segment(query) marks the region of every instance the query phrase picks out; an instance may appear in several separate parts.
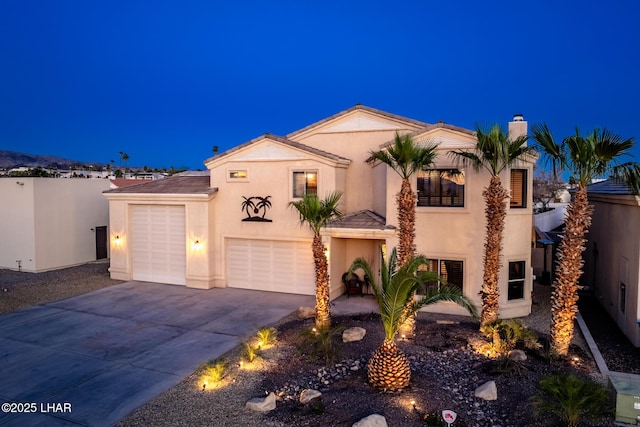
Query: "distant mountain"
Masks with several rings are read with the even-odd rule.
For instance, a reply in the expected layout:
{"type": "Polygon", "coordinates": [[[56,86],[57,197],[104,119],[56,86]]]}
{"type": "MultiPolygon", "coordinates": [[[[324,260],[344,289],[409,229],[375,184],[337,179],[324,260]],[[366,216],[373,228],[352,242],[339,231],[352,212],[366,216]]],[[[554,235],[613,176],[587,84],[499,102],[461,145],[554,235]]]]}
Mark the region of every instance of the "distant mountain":
{"type": "Polygon", "coordinates": [[[33,168],[37,167],[61,169],[69,169],[71,165],[85,165],[104,166],[103,164],[77,161],[49,155],[38,155],[14,152],[12,151],[0,150],[0,168],[9,169],[19,167],[29,167],[33,168]]]}

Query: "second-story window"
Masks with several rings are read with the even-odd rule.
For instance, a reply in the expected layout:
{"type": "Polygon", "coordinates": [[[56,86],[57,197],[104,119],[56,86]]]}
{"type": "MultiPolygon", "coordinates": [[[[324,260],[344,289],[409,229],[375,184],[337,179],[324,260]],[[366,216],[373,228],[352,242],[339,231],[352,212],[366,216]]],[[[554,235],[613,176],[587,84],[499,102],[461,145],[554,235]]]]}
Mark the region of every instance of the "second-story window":
{"type": "Polygon", "coordinates": [[[464,171],[457,169],[431,169],[433,170],[419,171],[417,176],[418,206],[445,207],[464,207],[464,198],[465,180],[464,171]]]}
{"type": "Polygon", "coordinates": [[[510,188],[511,192],[510,205],[511,208],[527,208],[527,169],[512,169],[511,171],[510,188]]]}
{"type": "Polygon", "coordinates": [[[317,171],[293,171],[293,198],[302,198],[306,194],[317,194],[318,175],[317,171]]]}

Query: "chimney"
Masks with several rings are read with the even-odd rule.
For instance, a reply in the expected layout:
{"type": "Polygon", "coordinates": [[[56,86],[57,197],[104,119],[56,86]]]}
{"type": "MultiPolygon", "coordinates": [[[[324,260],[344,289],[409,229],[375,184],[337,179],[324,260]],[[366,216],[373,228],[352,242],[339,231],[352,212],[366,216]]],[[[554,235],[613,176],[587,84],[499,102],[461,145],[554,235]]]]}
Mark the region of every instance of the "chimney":
{"type": "Polygon", "coordinates": [[[528,131],[528,126],[522,114],[515,114],[512,121],[509,122],[508,129],[509,136],[511,140],[521,136],[526,136],[528,131]]]}

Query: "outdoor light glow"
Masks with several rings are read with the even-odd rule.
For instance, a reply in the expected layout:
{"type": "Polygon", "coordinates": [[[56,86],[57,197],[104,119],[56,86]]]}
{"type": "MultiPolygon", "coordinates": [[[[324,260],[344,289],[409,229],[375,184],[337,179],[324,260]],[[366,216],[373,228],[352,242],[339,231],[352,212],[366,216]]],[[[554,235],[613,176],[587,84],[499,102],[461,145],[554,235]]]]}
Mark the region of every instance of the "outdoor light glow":
{"type": "Polygon", "coordinates": [[[410,406],[411,405],[413,409],[416,409],[416,402],[413,398],[410,402],[410,406]]]}
{"type": "Polygon", "coordinates": [[[199,240],[197,239],[193,241],[191,246],[193,251],[197,252],[201,251],[203,247],[203,243],[199,240]]]}
{"type": "Polygon", "coordinates": [[[115,235],[113,238],[113,242],[114,246],[121,246],[122,244],[122,237],[121,239],[120,235],[115,235]]]}

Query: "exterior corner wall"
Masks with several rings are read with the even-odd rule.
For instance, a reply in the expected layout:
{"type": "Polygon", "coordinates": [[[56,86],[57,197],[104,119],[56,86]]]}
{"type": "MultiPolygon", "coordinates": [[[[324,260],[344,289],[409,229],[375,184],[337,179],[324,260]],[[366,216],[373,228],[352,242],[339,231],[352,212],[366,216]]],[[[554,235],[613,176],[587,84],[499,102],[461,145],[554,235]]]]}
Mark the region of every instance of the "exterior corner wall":
{"type": "Polygon", "coordinates": [[[0,197],[2,201],[0,205],[0,234],[2,238],[2,244],[0,244],[0,268],[36,272],[36,254],[35,219],[34,178],[1,178],[0,183],[0,197]]]}
{"type": "Polygon", "coordinates": [[[211,258],[216,249],[211,246],[209,227],[209,201],[202,202],[187,202],[185,207],[186,223],[186,233],[187,243],[186,252],[187,256],[186,265],[186,286],[201,289],[209,289],[215,286],[212,277],[212,269],[211,258]]]}
{"type": "Polygon", "coordinates": [[[132,280],[131,262],[128,250],[129,225],[128,221],[129,217],[128,208],[128,203],[120,200],[111,200],[109,203],[109,230],[108,234],[110,253],[110,278],[118,280],[132,280]]]}

